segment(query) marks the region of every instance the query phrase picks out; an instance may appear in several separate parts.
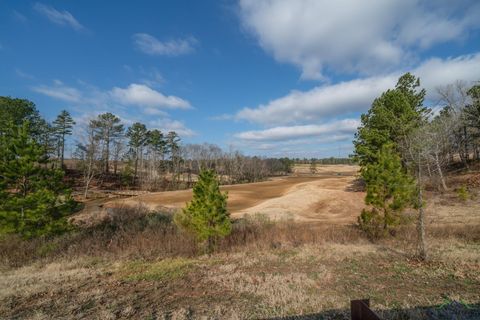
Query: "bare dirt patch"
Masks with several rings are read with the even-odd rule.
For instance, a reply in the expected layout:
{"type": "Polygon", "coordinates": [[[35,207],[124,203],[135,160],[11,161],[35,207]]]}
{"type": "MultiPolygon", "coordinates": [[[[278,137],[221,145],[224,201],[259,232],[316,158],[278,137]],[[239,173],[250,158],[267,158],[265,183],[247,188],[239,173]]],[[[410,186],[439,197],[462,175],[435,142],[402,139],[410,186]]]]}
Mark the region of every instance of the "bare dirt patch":
{"type": "MultiPolygon", "coordinates": [[[[260,213],[274,219],[282,219],[286,218],[301,221],[318,221],[344,224],[354,222],[363,204],[364,193],[352,189],[358,170],[358,166],[342,165],[326,165],[317,167],[318,172],[314,175],[309,174],[306,168],[296,167],[292,176],[274,178],[268,181],[255,183],[222,186],[221,190],[229,193],[228,208],[234,218],[260,213]]],[[[87,210],[76,216],[75,220],[101,219],[107,215],[109,210],[125,206],[132,207],[141,205],[153,211],[173,211],[184,207],[186,203],[191,200],[192,190],[151,193],[125,199],[119,199],[106,202],[99,211],[87,210]]]]}

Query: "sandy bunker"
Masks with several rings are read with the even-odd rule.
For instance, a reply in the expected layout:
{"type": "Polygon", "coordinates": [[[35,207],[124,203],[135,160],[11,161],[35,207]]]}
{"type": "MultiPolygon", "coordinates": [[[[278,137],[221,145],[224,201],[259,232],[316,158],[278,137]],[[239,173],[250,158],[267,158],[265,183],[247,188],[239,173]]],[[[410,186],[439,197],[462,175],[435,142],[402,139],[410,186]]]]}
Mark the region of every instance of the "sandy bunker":
{"type": "MultiPolygon", "coordinates": [[[[275,178],[268,181],[256,183],[222,186],[222,191],[229,191],[228,207],[233,217],[240,217],[246,214],[264,214],[273,219],[280,219],[287,218],[299,221],[313,221],[345,224],[355,222],[357,217],[363,206],[364,193],[356,191],[354,184],[358,167],[344,165],[318,166],[318,172],[315,176],[307,174],[309,167],[297,167],[293,176],[275,178]]],[[[192,197],[192,190],[177,191],[152,193],[126,199],[110,201],[103,206],[106,208],[143,205],[152,210],[158,210],[164,208],[182,208],[192,197]]]]}

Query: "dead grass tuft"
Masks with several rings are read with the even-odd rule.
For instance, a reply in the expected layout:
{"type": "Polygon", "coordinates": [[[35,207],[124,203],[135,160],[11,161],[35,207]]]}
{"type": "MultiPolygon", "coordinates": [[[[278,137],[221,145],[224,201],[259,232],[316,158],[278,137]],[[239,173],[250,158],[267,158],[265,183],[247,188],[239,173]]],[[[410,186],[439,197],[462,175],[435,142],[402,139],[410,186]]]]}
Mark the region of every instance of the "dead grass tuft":
{"type": "Polygon", "coordinates": [[[136,281],[166,281],[181,278],[193,269],[195,261],[190,259],[180,258],[174,258],[172,259],[164,259],[156,262],[134,261],[127,263],[122,271],[125,275],[125,280],[136,281]]]}
{"type": "MultiPolygon", "coordinates": [[[[102,225],[84,229],[79,229],[75,232],[51,239],[41,238],[26,241],[14,236],[10,236],[0,239],[0,266],[4,268],[19,267],[32,262],[41,260],[45,262],[61,259],[68,259],[86,257],[96,257],[122,259],[154,259],[158,258],[191,257],[203,254],[203,248],[197,243],[193,237],[178,230],[171,220],[171,215],[160,213],[148,213],[144,207],[136,208],[122,208],[115,217],[102,225]]],[[[361,232],[354,226],[331,226],[325,227],[317,224],[295,223],[289,220],[273,222],[262,216],[248,217],[234,221],[232,234],[218,241],[214,252],[230,252],[246,248],[253,249],[275,249],[285,247],[296,247],[307,244],[321,244],[329,242],[340,243],[352,243],[366,240],[361,232]]]]}

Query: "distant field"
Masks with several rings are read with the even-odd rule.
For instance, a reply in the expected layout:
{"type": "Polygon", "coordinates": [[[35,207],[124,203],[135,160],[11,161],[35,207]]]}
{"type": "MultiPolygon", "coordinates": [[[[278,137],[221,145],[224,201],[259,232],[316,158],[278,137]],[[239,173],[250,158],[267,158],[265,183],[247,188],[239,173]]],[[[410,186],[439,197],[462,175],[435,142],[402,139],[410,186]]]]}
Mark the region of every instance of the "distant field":
{"type": "MultiPolygon", "coordinates": [[[[356,223],[358,215],[365,206],[364,201],[365,193],[356,185],[358,172],[358,166],[342,165],[318,165],[316,174],[312,175],[308,165],[296,165],[291,176],[274,178],[267,181],[255,183],[222,186],[221,189],[229,193],[228,206],[233,218],[239,218],[245,215],[252,215],[261,214],[275,220],[281,220],[286,219],[301,222],[312,222],[331,225],[350,225],[356,223]]],[[[192,196],[192,190],[182,190],[180,191],[156,192],[122,199],[104,200],[99,202],[103,207],[93,206],[75,216],[73,220],[91,223],[91,220],[104,219],[108,210],[116,210],[114,208],[143,206],[152,211],[175,211],[185,206],[192,196]]],[[[465,203],[459,202],[455,194],[447,195],[427,194],[428,198],[427,205],[427,219],[433,223],[441,225],[447,224],[480,223],[480,206],[474,206],[471,202],[465,203]]]]}
{"type": "MultiPolygon", "coordinates": [[[[306,166],[295,166],[292,176],[274,178],[268,181],[255,183],[222,186],[222,190],[229,193],[228,207],[233,217],[238,217],[260,213],[274,219],[282,219],[286,218],[298,221],[313,221],[337,224],[344,224],[353,223],[362,207],[364,194],[356,190],[354,185],[358,167],[346,165],[326,165],[317,167],[318,172],[312,175],[306,166]]],[[[113,200],[104,204],[104,211],[108,208],[143,205],[153,210],[172,209],[180,209],[193,197],[190,189],[180,191],[156,192],[120,200],[113,200]]],[[[75,218],[83,220],[88,219],[88,211],[75,218]]],[[[97,212],[96,217],[102,215],[97,212]]]]}

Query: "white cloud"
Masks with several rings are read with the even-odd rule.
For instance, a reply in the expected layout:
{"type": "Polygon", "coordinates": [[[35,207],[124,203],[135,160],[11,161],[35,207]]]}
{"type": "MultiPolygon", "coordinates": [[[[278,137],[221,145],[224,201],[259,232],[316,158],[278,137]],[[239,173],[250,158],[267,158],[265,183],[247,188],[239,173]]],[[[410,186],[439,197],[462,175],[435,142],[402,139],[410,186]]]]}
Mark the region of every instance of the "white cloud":
{"type": "Polygon", "coordinates": [[[266,156],[281,157],[287,156],[292,157],[297,157],[301,158],[306,157],[314,157],[318,158],[327,157],[333,155],[341,157],[342,156],[347,156],[351,153],[353,145],[350,142],[353,135],[347,134],[341,134],[339,135],[332,135],[312,137],[282,141],[265,142],[261,141],[240,140],[238,139],[231,144],[232,148],[244,150],[249,154],[257,155],[260,153],[266,156]]]}
{"type": "Polygon", "coordinates": [[[146,123],[150,129],[159,129],[165,132],[171,131],[175,131],[182,137],[190,137],[196,135],[196,132],[188,128],[182,121],[171,119],[169,114],[161,108],[178,109],[187,109],[191,108],[189,102],[178,97],[172,96],[166,96],[159,92],[141,84],[132,84],[124,89],[116,87],[107,91],[103,91],[86,83],[79,81],[80,85],[78,88],[71,87],[58,80],[54,80],[53,85],[41,85],[32,87],[32,90],[55,99],[69,103],[69,107],[76,111],[79,114],[75,118],[79,127],[83,127],[89,123],[90,119],[95,118],[99,113],[112,112],[119,116],[123,123],[128,126],[137,121],[146,123]]]}
{"type": "MultiPolygon", "coordinates": [[[[294,91],[283,97],[271,101],[266,104],[262,104],[255,108],[244,108],[235,115],[236,120],[244,120],[269,126],[304,123],[314,121],[318,121],[326,117],[339,116],[350,113],[363,112],[367,110],[374,99],[387,89],[393,87],[402,72],[396,72],[389,75],[352,80],[330,85],[319,86],[307,91],[294,91]]],[[[427,89],[427,98],[434,98],[436,87],[462,80],[469,82],[480,80],[480,53],[442,60],[435,58],[429,59],[411,72],[420,77],[422,86],[427,89]]]]}
{"type": "Polygon", "coordinates": [[[315,121],[325,117],[351,112],[362,111],[372,102],[376,95],[390,87],[395,80],[395,77],[387,77],[358,79],[331,85],[320,86],[308,91],[293,91],[287,95],[269,102],[256,108],[245,108],[239,111],[236,115],[236,119],[242,119],[266,125],[273,125],[293,123],[303,123],[307,121],[315,121]]]}
{"type": "Polygon", "coordinates": [[[239,0],[240,17],[244,26],[258,41],[261,47],[278,61],[292,63],[300,67],[302,71],[302,78],[311,79],[324,79],[324,69],[331,69],[341,73],[359,73],[367,75],[386,70],[394,70],[402,66],[408,66],[409,61],[414,61],[417,52],[431,47],[436,44],[457,40],[468,36],[469,31],[480,26],[480,3],[472,0],[451,1],[401,0],[386,1],[382,0],[367,1],[347,0],[330,1],[326,0],[239,0]]]}
{"type": "Polygon", "coordinates": [[[122,104],[129,105],[134,105],[142,107],[147,107],[150,111],[154,108],[162,108],[162,107],[174,109],[186,109],[191,108],[190,102],[175,96],[167,96],[143,84],[138,84],[132,83],[126,89],[115,87],[110,92],[114,100],[122,104]]]}
{"type": "Polygon", "coordinates": [[[176,39],[162,42],[153,36],[145,33],[138,33],[133,36],[134,43],[137,49],[147,54],[154,55],[161,55],[174,56],[186,54],[190,53],[194,51],[194,47],[198,41],[192,37],[184,39],[176,39]]]}
{"type": "Polygon", "coordinates": [[[83,98],[82,93],[78,89],[70,87],[64,85],[61,81],[55,80],[53,86],[49,86],[43,85],[33,87],[32,90],[38,93],[60,100],[73,103],[78,103],[82,102],[83,98]]]}
{"type": "Polygon", "coordinates": [[[15,72],[18,77],[30,80],[33,80],[35,77],[32,75],[28,73],[23,71],[20,69],[16,68],[15,71],[15,72]]]}
{"type": "Polygon", "coordinates": [[[343,138],[347,138],[350,136],[344,134],[353,134],[361,123],[356,119],[344,119],[342,120],[338,120],[323,124],[317,125],[284,126],[282,126],[263,130],[247,131],[236,134],[235,137],[243,140],[258,141],[276,141],[289,140],[310,137],[326,136],[330,139],[332,138],[332,134],[343,138]]]}
{"type": "Polygon", "coordinates": [[[173,120],[169,118],[163,118],[154,120],[148,122],[149,128],[153,129],[157,129],[165,133],[170,131],[174,131],[182,137],[191,137],[196,135],[197,133],[190,129],[186,127],[183,122],[177,120],[173,120]]]}
{"type": "Polygon", "coordinates": [[[69,12],[65,10],[63,11],[59,11],[52,7],[41,3],[35,3],[34,8],[37,12],[41,14],[47,18],[52,22],[56,24],[64,26],[68,26],[72,28],[77,31],[81,31],[87,29],[83,25],[79,23],[75,17],[69,12]]]}
{"type": "Polygon", "coordinates": [[[467,81],[465,82],[480,81],[480,53],[476,53],[471,55],[465,55],[444,60],[437,58],[432,58],[426,61],[413,71],[414,73],[420,77],[422,84],[427,90],[431,98],[435,93],[435,89],[436,87],[453,83],[457,80],[467,81]]]}
{"type": "Polygon", "coordinates": [[[141,82],[150,87],[158,87],[164,84],[166,80],[165,79],[161,73],[155,68],[153,68],[149,70],[145,70],[144,68],[140,68],[140,72],[144,75],[144,77],[141,81],[141,82]]]}
{"type": "Polygon", "coordinates": [[[14,9],[12,14],[14,19],[15,20],[19,22],[24,24],[28,22],[28,20],[25,15],[15,10],[14,9]]]}

